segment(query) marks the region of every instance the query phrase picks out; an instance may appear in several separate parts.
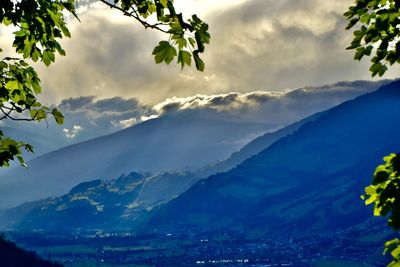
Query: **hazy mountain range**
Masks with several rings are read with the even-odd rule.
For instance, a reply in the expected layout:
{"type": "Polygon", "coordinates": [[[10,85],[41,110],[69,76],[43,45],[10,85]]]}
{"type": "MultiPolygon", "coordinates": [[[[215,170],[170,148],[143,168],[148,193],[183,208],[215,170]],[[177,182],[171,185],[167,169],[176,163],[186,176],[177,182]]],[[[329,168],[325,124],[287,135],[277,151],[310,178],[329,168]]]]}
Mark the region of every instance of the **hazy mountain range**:
{"type": "Polygon", "coordinates": [[[400,82],[395,82],[372,93],[362,96],[275,132],[256,139],[231,156],[228,160],[211,165],[196,172],[171,173],[149,176],[134,173],[109,181],[94,181],[77,186],[65,196],[23,205],[6,213],[2,222],[26,229],[70,229],[82,226],[89,228],[107,228],[114,227],[122,229],[158,229],[162,231],[182,231],[186,230],[207,231],[219,229],[234,229],[240,231],[244,229],[278,230],[282,231],[294,226],[298,229],[306,228],[310,230],[332,229],[361,223],[371,216],[370,208],[363,205],[359,198],[364,186],[370,182],[373,170],[385,155],[399,150],[400,126],[396,122],[400,112],[400,82]],[[208,173],[214,175],[202,181],[208,173]],[[216,173],[230,169],[224,173],[216,173]]]}
{"type": "Polygon", "coordinates": [[[72,230],[84,227],[86,229],[128,229],[132,227],[132,222],[139,223],[147,216],[148,212],[178,196],[200,180],[206,178],[210,175],[232,169],[246,159],[260,152],[279,139],[295,131],[302,125],[319,117],[321,113],[315,115],[271,133],[267,133],[257,138],[232,155],[228,159],[211,164],[203,168],[194,171],[178,172],[165,172],[154,175],[148,173],[141,174],[133,172],[128,175],[106,181],[96,180],[82,183],[74,187],[68,194],[58,197],[27,203],[7,211],[0,216],[0,228],[11,228],[15,227],[28,229],[37,228],[51,230],[72,230]]]}
{"type": "Polygon", "coordinates": [[[191,115],[190,112],[186,112],[150,120],[112,134],[69,146],[40,156],[28,162],[29,169],[18,167],[14,168],[0,176],[0,194],[2,198],[0,204],[2,208],[46,197],[60,195],[67,192],[78,183],[95,179],[108,179],[129,173],[134,170],[141,172],[157,172],[171,170],[192,170],[225,158],[249,141],[277,126],[269,125],[253,123],[242,123],[191,115]]]}

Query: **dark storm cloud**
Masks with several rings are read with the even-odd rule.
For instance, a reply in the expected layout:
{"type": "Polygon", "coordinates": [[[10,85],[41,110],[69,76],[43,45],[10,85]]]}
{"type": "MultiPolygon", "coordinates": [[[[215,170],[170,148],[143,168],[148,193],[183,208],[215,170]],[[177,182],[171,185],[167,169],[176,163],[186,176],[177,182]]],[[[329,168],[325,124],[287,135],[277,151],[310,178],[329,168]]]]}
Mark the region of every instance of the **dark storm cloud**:
{"type": "Polygon", "coordinates": [[[124,99],[120,97],[116,97],[96,100],[93,96],[86,97],[70,98],[62,101],[60,105],[58,106],[65,116],[65,132],[68,133],[73,130],[78,131],[75,135],[66,137],[74,138],[81,132],[87,135],[93,135],[92,131],[98,134],[105,134],[124,128],[131,126],[141,121],[143,116],[146,116],[152,113],[150,107],[140,104],[138,100],[133,98],[128,99],[124,99]]]}
{"type": "Polygon", "coordinates": [[[86,97],[71,98],[63,100],[59,106],[59,108],[65,111],[75,112],[77,111],[88,110],[99,113],[106,112],[128,112],[141,113],[148,108],[147,106],[140,104],[138,100],[133,98],[125,99],[121,97],[114,97],[106,99],[94,100],[97,98],[93,96],[88,96],[86,97]]]}
{"type": "Polygon", "coordinates": [[[82,108],[82,107],[91,103],[92,103],[95,98],[95,96],[83,96],[81,97],[64,99],[59,106],[61,109],[66,111],[69,110],[71,111],[82,108]]]}

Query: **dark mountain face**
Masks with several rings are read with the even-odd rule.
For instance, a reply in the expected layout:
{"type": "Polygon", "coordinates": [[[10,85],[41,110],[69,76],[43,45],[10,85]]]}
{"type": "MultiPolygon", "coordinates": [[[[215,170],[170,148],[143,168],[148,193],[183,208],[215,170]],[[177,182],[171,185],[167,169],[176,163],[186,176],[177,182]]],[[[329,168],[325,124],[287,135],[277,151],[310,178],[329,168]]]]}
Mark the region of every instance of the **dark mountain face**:
{"type": "Polygon", "coordinates": [[[205,178],[214,174],[221,172],[225,172],[230,170],[246,160],[247,159],[259,153],[267,148],[271,145],[276,141],[296,131],[303,125],[316,119],[321,116],[325,112],[320,112],[294,123],[275,131],[267,133],[261,136],[256,138],[247,144],[238,151],[233,153],[229,158],[207,166],[195,172],[197,175],[205,178]]]}
{"type": "Polygon", "coordinates": [[[43,155],[29,162],[29,170],[22,168],[14,168],[0,176],[0,208],[10,207],[26,201],[31,201],[46,197],[64,194],[71,188],[81,182],[97,179],[109,179],[133,171],[156,172],[170,170],[192,170],[225,158],[242,146],[245,139],[260,135],[271,129],[271,125],[248,123],[240,123],[192,116],[188,114],[177,114],[173,116],[154,119],[113,134],[77,144],[43,155]]]}
{"type": "Polygon", "coordinates": [[[333,108],[315,120],[304,125],[295,133],[279,140],[265,150],[228,172],[215,175],[198,183],[186,192],[155,212],[149,222],[148,227],[174,231],[190,230],[239,229],[244,228],[283,231],[294,229],[329,229],[357,224],[372,216],[370,208],[365,207],[359,196],[363,193],[363,187],[370,183],[373,170],[386,154],[400,151],[400,82],[394,82],[373,93],[362,96],[333,108]]]}

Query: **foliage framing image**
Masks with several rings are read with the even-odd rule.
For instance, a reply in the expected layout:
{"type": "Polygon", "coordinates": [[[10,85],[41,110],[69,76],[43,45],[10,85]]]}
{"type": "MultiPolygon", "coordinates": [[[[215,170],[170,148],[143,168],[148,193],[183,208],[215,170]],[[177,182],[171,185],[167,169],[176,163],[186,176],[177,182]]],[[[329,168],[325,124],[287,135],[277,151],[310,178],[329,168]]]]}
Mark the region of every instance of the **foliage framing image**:
{"type": "Polygon", "coordinates": [[[377,75],[382,76],[387,70],[389,66],[400,62],[400,41],[399,43],[400,30],[400,1],[392,0],[357,0],[355,5],[350,7],[348,11],[344,14],[348,21],[347,29],[357,28],[353,33],[354,36],[350,46],[346,49],[355,49],[354,60],[360,60],[365,56],[371,56],[371,62],[370,71],[373,76],[377,75]]]}
{"type": "MultiPolygon", "coordinates": [[[[356,28],[353,33],[353,39],[350,46],[346,49],[355,50],[354,60],[361,60],[364,56],[371,57],[371,65],[369,70],[373,76],[383,76],[390,66],[396,63],[400,63],[400,1],[394,0],[357,0],[354,5],[349,7],[348,11],[344,15],[348,21],[347,29],[356,28]]],[[[388,225],[397,231],[400,229],[400,154],[392,154],[384,158],[385,164],[378,166],[374,174],[373,183],[365,188],[365,193],[362,197],[365,201],[366,205],[374,204],[374,216],[388,217],[388,225]]],[[[400,266],[400,240],[396,238],[385,243],[384,255],[389,251],[394,260],[388,266],[393,267],[400,266]]]]}
{"type": "MultiPolygon", "coordinates": [[[[36,97],[42,92],[40,78],[30,63],[40,61],[47,66],[54,62],[57,54],[63,56],[67,54],[60,44],[60,40],[65,37],[71,37],[67,24],[66,14],[69,14],[79,20],[76,11],[77,0],[1,0],[0,5],[0,21],[5,26],[14,27],[14,41],[8,48],[14,48],[19,57],[4,56],[4,51],[0,47],[0,57],[3,56],[0,62],[0,120],[29,121],[46,122],[49,117],[53,117],[57,124],[62,124],[64,120],[63,114],[59,110],[42,105],[36,97]]],[[[140,23],[143,27],[152,29],[168,34],[168,40],[160,41],[152,52],[156,63],[164,63],[169,64],[176,58],[181,67],[191,66],[193,60],[197,70],[204,71],[205,65],[200,56],[205,50],[205,45],[210,43],[210,35],[208,31],[208,25],[195,15],[192,15],[190,19],[184,21],[183,14],[176,11],[172,0],[115,0],[111,1],[99,0],[105,5],[116,10],[140,23]]],[[[9,166],[11,161],[18,159],[21,164],[26,167],[22,154],[23,149],[33,153],[33,148],[30,144],[7,137],[0,130],[0,167],[9,166]]]]}
{"type": "MultiPolygon", "coordinates": [[[[374,215],[384,217],[388,216],[388,224],[396,231],[400,229],[400,154],[392,154],[384,158],[385,164],[378,166],[374,174],[372,184],[365,188],[365,193],[362,197],[365,201],[366,205],[374,204],[374,215]]],[[[392,263],[387,266],[400,266],[400,240],[396,238],[385,243],[385,248],[384,253],[390,252],[393,259],[392,263]]]]}

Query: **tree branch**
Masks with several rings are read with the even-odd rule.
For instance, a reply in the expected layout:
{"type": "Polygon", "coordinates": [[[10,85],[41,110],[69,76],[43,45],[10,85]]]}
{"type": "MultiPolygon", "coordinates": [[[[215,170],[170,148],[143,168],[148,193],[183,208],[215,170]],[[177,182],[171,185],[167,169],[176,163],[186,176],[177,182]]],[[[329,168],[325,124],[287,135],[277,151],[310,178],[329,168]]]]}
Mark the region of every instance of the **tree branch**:
{"type": "MultiPolygon", "coordinates": [[[[15,121],[35,121],[37,116],[37,114],[35,114],[35,116],[31,118],[16,118],[10,115],[12,111],[16,111],[15,104],[12,103],[13,108],[1,106],[0,109],[4,116],[0,117],[0,120],[7,119],[9,119],[15,121]],[[4,109],[8,109],[8,112],[4,111],[4,109]]],[[[25,111],[27,109],[22,109],[22,111],[25,111]]]]}
{"type": "Polygon", "coordinates": [[[158,26],[160,26],[164,25],[164,26],[168,24],[161,23],[151,24],[144,20],[140,18],[140,16],[135,9],[131,6],[132,10],[132,12],[129,12],[123,9],[117,5],[115,4],[109,3],[109,2],[105,0],[101,0],[99,1],[105,4],[111,8],[114,8],[120,11],[125,15],[131,17],[132,17],[142,24],[147,30],[147,28],[154,29],[160,31],[164,33],[168,33],[168,31],[158,26]]]}
{"type": "Polygon", "coordinates": [[[9,109],[8,113],[7,111],[6,113],[3,108],[4,108],[6,107],[0,107],[0,109],[4,115],[5,116],[0,117],[0,120],[2,120],[10,116],[10,114],[13,110],[13,108],[6,108],[9,109]]]}

